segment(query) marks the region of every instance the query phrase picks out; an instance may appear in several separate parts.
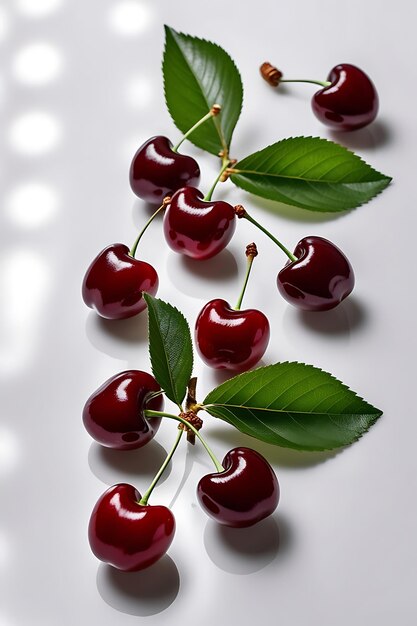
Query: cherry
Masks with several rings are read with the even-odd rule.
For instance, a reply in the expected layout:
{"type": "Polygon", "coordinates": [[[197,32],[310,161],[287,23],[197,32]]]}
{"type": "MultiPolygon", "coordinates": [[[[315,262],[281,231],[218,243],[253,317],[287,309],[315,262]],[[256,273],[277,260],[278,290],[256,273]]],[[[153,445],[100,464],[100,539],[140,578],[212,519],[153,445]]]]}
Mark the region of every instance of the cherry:
{"type": "Polygon", "coordinates": [[[151,409],[159,411],[163,409],[163,395],[156,396],[147,402],[147,397],[150,392],[160,391],[160,387],[154,378],[148,373],[138,370],[128,370],[111,377],[98,388],[88,399],[83,410],[83,419],[84,425],[89,434],[99,443],[104,446],[121,450],[128,450],[141,447],[153,438],[159,428],[161,417],[146,419],[143,414],[145,407],[151,409]]]}
{"type": "Polygon", "coordinates": [[[164,219],[164,232],[167,243],[174,251],[199,260],[208,259],[224,249],[229,242],[235,230],[235,217],[234,208],[226,202],[220,201],[205,200],[201,191],[190,186],[178,190],[172,197],[166,208],[164,219]]]}
{"type": "Polygon", "coordinates": [[[224,525],[234,527],[245,527],[253,525],[273,513],[279,502],[279,484],[273,469],[263,456],[251,449],[244,447],[239,447],[231,450],[224,456],[223,463],[224,471],[214,473],[206,475],[199,481],[197,489],[197,497],[204,511],[215,520],[224,525]]]}
{"type": "Polygon", "coordinates": [[[361,128],[371,123],[376,117],[378,110],[378,96],[375,86],[365,72],[353,65],[347,64],[339,64],[332,69],[328,76],[329,85],[318,91],[312,98],[312,109],[317,118],[323,123],[335,130],[353,130],[361,128]]]}
{"type": "Polygon", "coordinates": [[[147,307],[142,295],[143,291],[155,295],[159,285],[158,276],[153,266],[143,261],[137,260],[129,253],[129,249],[125,244],[117,243],[109,246],[99,253],[90,265],[85,275],[82,287],[82,296],[87,306],[96,310],[99,315],[108,319],[122,319],[131,317],[141,312],[147,307]]]}
{"type": "Polygon", "coordinates": [[[110,487],[98,500],[93,510],[88,527],[88,537],[91,548],[96,557],[118,569],[125,571],[135,571],[143,569],[153,564],[165,554],[171,544],[175,531],[175,520],[171,511],[165,506],[145,505],[140,503],[141,495],[132,485],[121,483],[110,487]]]}
{"type": "Polygon", "coordinates": [[[371,123],[376,117],[378,111],[379,101],[375,86],[367,74],[359,68],[350,64],[339,64],[332,68],[326,81],[299,79],[284,79],[282,73],[275,67],[266,61],[260,68],[261,75],[269,83],[276,88],[280,83],[291,82],[303,82],[321,85],[322,89],[315,93],[311,102],[313,112],[320,121],[334,130],[352,131],[363,127],[371,123]]]}
{"type": "Polygon", "coordinates": [[[332,309],[352,292],[354,285],[354,272],[347,258],[339,248],[329,241],[323,238],[315,236],[304,237],[299,241],[294,251],[295,260],[291,261],[279,272],[277,279],[278,288],[282,296],[290,303],[302,309],[312,311],[322,311],[332,309]]]}
{"type": "Polygon", "coordinates": [[[198,351],[203,361],[212,368],[236,371],[243,371],[251,368],[261,359],[267,348],[270,336],[270,329],[268,320],[262,312],[255,309],[235,310],[224,299],[214,299],[206,304],[198,316],[195,328],[195,338],[198,351]]]}
{"type": "Polygon", "coordinates": [[[147,140],[137,151],[133,158],[130,169],[130,184],[133,191],[140,198],[150,203],[160,204],[165,196],[171,194],[185,185],[198,185],[200,178],[200,169],[196,161],[190,156],[184,155],[174,151],[173,146],[169,139],[163,136],[156,136],[147,140]]]}

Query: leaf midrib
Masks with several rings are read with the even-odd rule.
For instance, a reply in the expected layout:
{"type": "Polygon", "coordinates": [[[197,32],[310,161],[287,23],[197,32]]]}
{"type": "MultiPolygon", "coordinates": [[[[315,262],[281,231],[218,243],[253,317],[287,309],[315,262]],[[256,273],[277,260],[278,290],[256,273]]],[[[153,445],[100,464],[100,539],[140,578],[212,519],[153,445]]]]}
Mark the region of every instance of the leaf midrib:
{"type": "Polygon", "coordinates": [[[249,411],[257,411],[275,413],[283,414],[306,415],[323,415],[335,417],[343,417],[355,415],[357,416],[362,415],[382,415],[381,411],[377,410],[374,412],[365,413],[365,412],[356,413],[352,412],[348,413],[328,413],[324,411],[317,412],[311,411],[303,411],[288,409],[272,409],[260,407],[247,406],[241,405],[216,403],[214,404],[204,405],[203,409],[207,410],[213,407],[216,408],[216,407],[228,409],[241,409],[249,411]]]}
{"type": "Polygon", "coordinates": [[[349,182],[335,181],[331,181],[324,179],[307,178],[298,176],[291,176],[287,175],[256,171],[257,170],[235,170],[231,175],[232,178],[241,174],[250,174],[258,176],[265,176],[291,180],[296,180],[308,183],[316,183],[332,185],[341,185],[345,186],[352,185],[357,185],[377,183],[387,180],[391,180],[383,175],[382,174],[380,179],[374,180],[349,182]]]}

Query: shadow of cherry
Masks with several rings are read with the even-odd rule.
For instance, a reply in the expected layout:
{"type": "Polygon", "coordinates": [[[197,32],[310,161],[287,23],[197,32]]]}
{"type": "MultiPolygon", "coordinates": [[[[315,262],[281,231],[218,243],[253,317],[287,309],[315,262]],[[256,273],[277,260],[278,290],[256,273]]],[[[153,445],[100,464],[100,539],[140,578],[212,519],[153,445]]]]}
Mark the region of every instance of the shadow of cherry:
{"type": "MultiPolygon", "coordinates": [[[[167,454],[165,450],[158,442],[153,439],[140,449],[122,451],[104,447],[95,442],[91,444],[88,455],[88,461],[90,469],[97,478],[109,486],[118,483],[123,482],[132,483],[141,491],[137,483],[139,482],[141,488],[146,489],[165,459],[167,454]]],[[[160,484],[166,480],[171,471],[171,464],[166,469],[159,482],[160,484]]]]}
{"type": "Polygon", "coordinates": [[[278,554],[287,552],[292,542],[292,536],[287,523],[278,515],[276,520],[275,516],[271,516],[248,528],[231,528],[217,523],[211,520],[207,522],[204,533],[204,543],[208,556],[217,567],[229,573],[240,575],[247,575],[259,571],[276,559],[278,554]],[[281,531],[281,524],[284,531],[285,542],[282,544],[281,531]]]}
{"type": "Polygon", "coordinates": [[[207,301],[216,297],[224,297],[224,287],[231,282],[235,281],[238,275],[238,265],[234,256],[228,249],[224,249],[218,254],[210,259],[202,261],[194,260],[183,255],[172,253],[169,257],[169,261],[167,265],[167,272],[170,280],[175,287],[181,292],[193,297],[207,301]],[[212,292],[209,291],[210,283],[213,283],[212,288],[212,292]]]}
{"type": "Polygon", "coordinates": [[[169,556],[165,555],[156,563],[147,569],[137,572],[123,572],[105,564],[100,564],[97,573],[96,583],[99,594],[107,604],[118,611],[131,615],[143,617],[155,615],[167,609],[175,600],[178,594],[180,586],[180,578],[178,570],[174,562],[169,556]]]}
{"type": "Polygon", "coordinates": [[[101,352],[116,358],[124,358],[128,359],[137,353],[137,349],[144,346],[148,341],[148,323],[146,310],[141,313],[133,317],[120,320],[110,320],[102,318],[93,311],[87,316],[86,325],[86,335],[91,344],[101,352]]]}
{"type": "Polygon", "coordinates": [[[284,325],[289,324],[289,329],[294,324],[289,322],[288,317],[291,316],[296,318],[294,321],[299,323],[316,333],[333,337],[348,334],[355,330],[363,329],[368,322],[368,313],[362,302],[353,295],[348,298],[335,308],[331,310],[318,312],[305,311],[289,306],[284,315],[284,325]]]}
{"type": "Polygon", "coordinates": [[[339,131],[329,131],[329,139],[344,146],[352,150],[361,150],[366,149],[375,150],[392,143],[393,137],[392,131],[386,123],[382,120],[378,119],[368,126],[358,130],[349,132],[339,131]]]}

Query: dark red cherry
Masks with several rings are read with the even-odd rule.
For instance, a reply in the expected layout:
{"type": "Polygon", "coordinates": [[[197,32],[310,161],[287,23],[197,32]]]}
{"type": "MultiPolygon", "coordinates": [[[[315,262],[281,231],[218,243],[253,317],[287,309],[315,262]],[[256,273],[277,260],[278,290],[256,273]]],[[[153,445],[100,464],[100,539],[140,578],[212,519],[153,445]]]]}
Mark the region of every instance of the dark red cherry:
{"type": "Polygon", "coordinates": [[[98,388],[88,399],[83,410],[83,419],[84,425],[89,434],[99,443],[104,446],[121,450],[127,450],[141,447],[153,438],[159,427],[161,419],[157,417],[146,419],[143,414],[144,404],[149,409],[159,411],[163,409],[163,395],[157,396],[146,403],[147,395],[151,392],[159,391],[160,387],[154,378],[148,373],[137,370],[128,370],[111,377],[98,388]]]}
{"type": "Polygon", "coordinates": [[[263,456],[251,449],[244,447],[239,447],[231,450],[225,455],[222,465],[226,469],[222,472],[209,474],[203,477],[198,483],[197,492],[198,499],[204,511],[215,520],[224,525],[234,527],[245,527],[253,525],[273,513],[278,504],[280,491],[278,481],[273,469],[263,456]]]}
{"type": "Polygon", "coordinates": [[[308,236],[299,241],[294,251],[297,260],[289,262],[279,273],[277,279],[278,288],[282,296],[290,303],[302,309],[312,311],[322,311],[332,309],[351,293],[355,282],[353,269],[348,260],[341,250],[331,242],[323,238],[315,236],[308,236]]]}
{"type": "Polygon", "coordinates": [[[262,357],[268,345],[270,334],[270,329],[268,320],[262,312],[256,309],[234,310],[224,299],[214,299],[206,304],[198,316],[195,327],[195,340],[198,351],[203,361],[211,367],[218,369],[224,369],[236,371],[244,371],[254,366],[262,357]]]}
{"type": "Polygon", "coordinates": [[[197,189],[193,187],[184,187],[175,193],[166,207],[164,219],[164,230],[166,241],[174,251],[199,260],[207,259],[217,254],[228,244],[234,232],[236,224],[234,207],[223,201],[203,201],[203,194],[197,189]]]}
{"type": "Polygon", "coordinates": [[[165,554],[171,544],[175,531],[175,520],[171,511],[166,506],[140,505],[141,494],[131,485],[122,483],[111,487],[99,498],[93,510],[88,527],[88,537],[91,548],[96,557],[118,569],[125,571],[135,571],[143,569],[153,564],[165,554]]]}
{"type": "Polygon", "coordinates": [[[200,170],[196,161],[190,156],[174,152],[172,144],[169,139],[163,136],[155,136],[146,141],[137,151],[133,158],[130,169],[130,184],[133,191],[140,198],[150,203],[161,204],[166,195],[170,195],[181,187],[188,185],[198,185],[200,178],[200,170]]]}
{"type": "Polygon", "coordinates": [[[117,243],[109,246],[102,251],[98,255],[92,262],[85,275],[82,287],[82,296],[87,306],[96,310],[98,314],[105,318],[112,319],[122,319],[131,317],[141,312],[147,307],[143,297],[143,291],[155,296],[159,285],[158,276],[152,265],[134,258],[129,253],[129,249],[125,244],[117,243]]]}
{"type": "Polygon", "coordinates": [[[378,110],[378,95],[375,87],[370,78],[358,67],[348,64],[339,64],[331,70],[327,79],[332,84],[315,93],[312,99],[312,109],[319,120],[334,130],[355,130],[370,124],[376,117],[378,110]]]}

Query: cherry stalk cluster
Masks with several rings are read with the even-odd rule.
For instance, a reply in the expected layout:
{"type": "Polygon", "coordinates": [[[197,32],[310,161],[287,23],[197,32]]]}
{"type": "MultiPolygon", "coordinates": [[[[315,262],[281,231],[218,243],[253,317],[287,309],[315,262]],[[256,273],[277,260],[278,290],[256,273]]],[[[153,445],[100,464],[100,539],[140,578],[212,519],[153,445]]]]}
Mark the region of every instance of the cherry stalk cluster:
{"type": "MultiPolygon", "coordinates": [[[[134,193],[144,201],[155,205],[155,212],[145,224],[131,247],[121,243],[111,244],[99,253],[87,269],[82,286],[83,301],[105,319],[118,320],[133,317],[150,308],[159,285],[158,273],[152,265],[138,258],[141,239],[156,216],[163,212],[163,235],[168,246],[175,252],[202,262],[220,253],[232,239],[239,219],[246,219],[278,246],[288,260],[277,276],[277,285],[280,295],[293,306],[310,311],[324,311],[336,307],[350,294],[354,286],[354,272],[348,259],[336,245],[321,237],[312,235],[302,238],[291,252],[240,204],[236,205],[212,197],[218,184],[240,173],[239,164],[230,157],[227,144],[220,153],[221,165],[219,173],[207,194],[199,190],[200,168],[194,157],[178,152],[180,145],[207,124],[217,124],[224,111],[221,105],[213,103],[209,111],[194,123],[175,146],[164,136],[152,136],[137,151],[130,166],[130,184],[134,193]]],[[[188,378],[189,395],[184,411],[182,394],[169,393],[158,377],[141,370],[128,370],[113,376],[91,395],[84,406],[83,419],[86,430],[101,445],[122,451],[140,448],[153,439],[163,418],[179,422],[177,437],[172,448],[147,491],[142,496],[132,485],[118,484],[107,490],[97,502],[90,519],[89,539],[92,550],[98,558],[122,570],[132,571],[148,567],[166,553],[174,536],[175,522],[172,512],[165,506],[147,504],[152,492],[173,456],[185,431],[191,444],[197,438],[212,458],[216,471],[201,478],[197,487],[198,501],[205,512],[219,523],[234,527],[245,527],[256,523],[273,513],[279,501],[279,486],[275,473],[266,459],[252,449],[242,447],[231,449],[220,463],[200,433],[202,421],[198,413],[207,406],[197,403],[192,379],[188,378]],[[178,415],[164,412],[164,394],[178,404],[178,415]]],[[[265,353],[270,337],[269,322],[263,312],[255,309],[240,309],[257,249],[253,242],[246,248],[247,268],[244,284],[235,306],[220,298],[209,301],[203,308],[195,321],[195,343],[202,361],[210,367],[243,373],[254,367],[265,353]]],[[[361,70],[348,65],[340,65],[332,71],[322,90],[313,99],[313,111],[325,123],[347,130],[363,126],[375,119],[378,103],[376,92],[371,82],[361,70]]],[[[261,73],[270,84],[277,85],[284,80],[280,71],[269,64],[262,64],[261,73]]],[[[164,350],[176,350],[166,342],[164,350]]]]}

